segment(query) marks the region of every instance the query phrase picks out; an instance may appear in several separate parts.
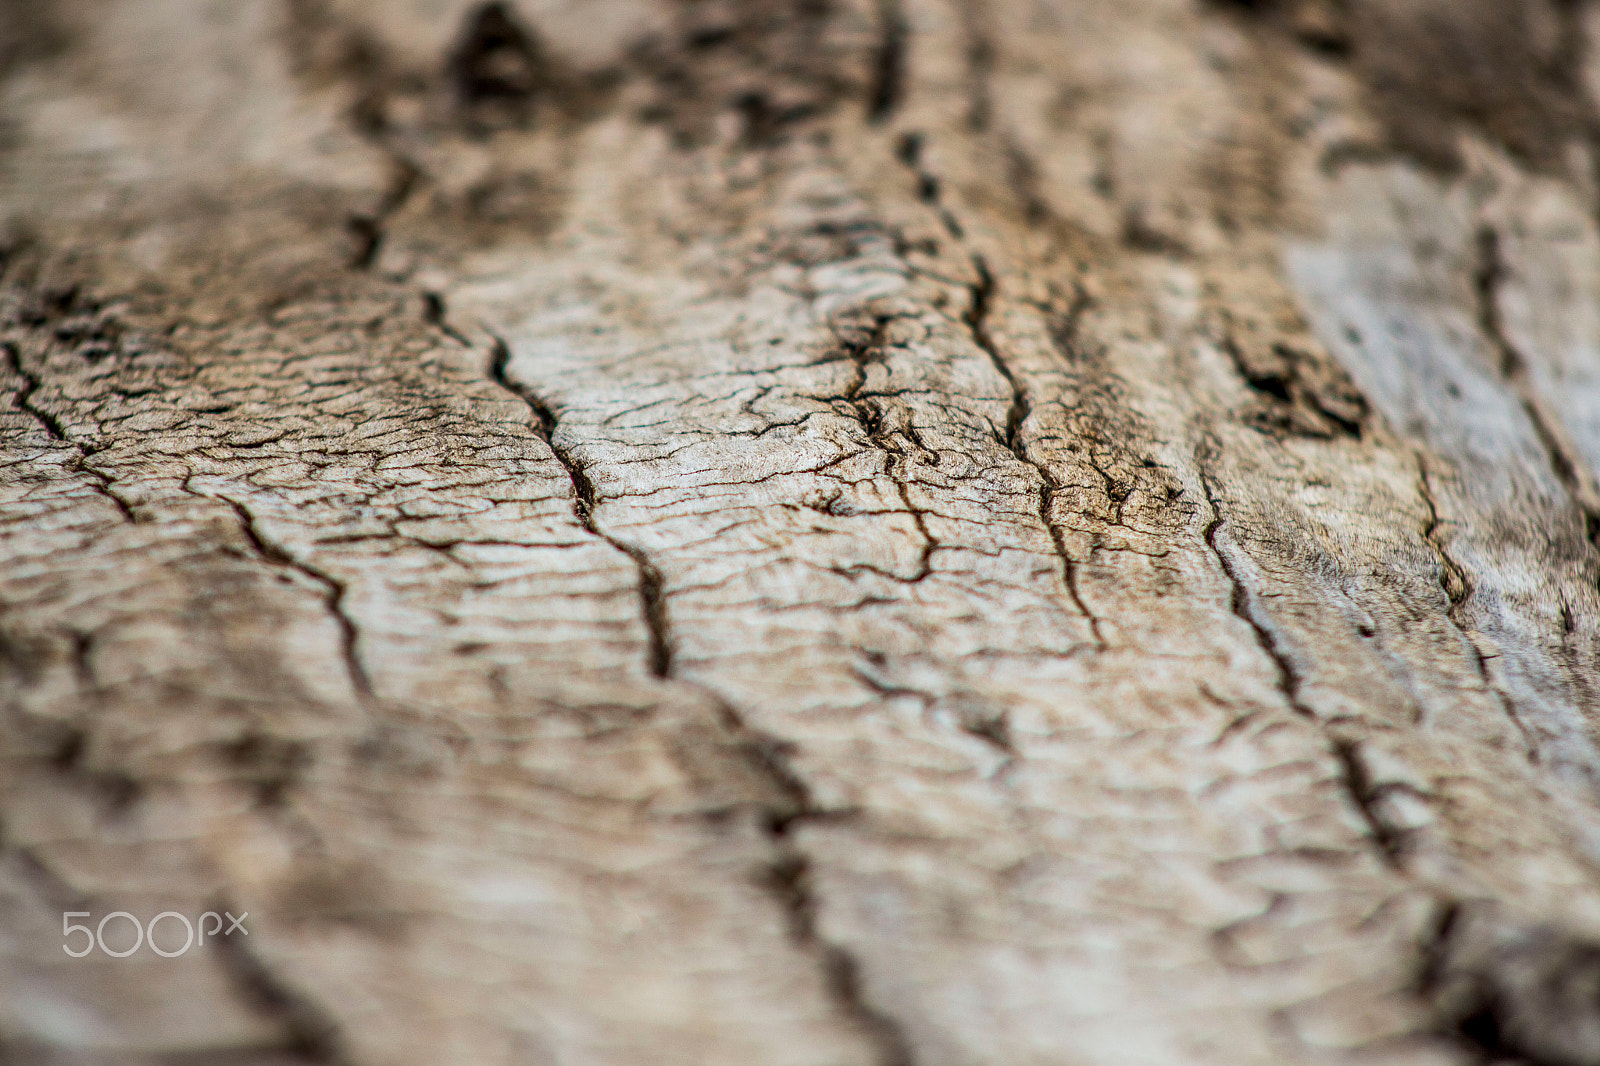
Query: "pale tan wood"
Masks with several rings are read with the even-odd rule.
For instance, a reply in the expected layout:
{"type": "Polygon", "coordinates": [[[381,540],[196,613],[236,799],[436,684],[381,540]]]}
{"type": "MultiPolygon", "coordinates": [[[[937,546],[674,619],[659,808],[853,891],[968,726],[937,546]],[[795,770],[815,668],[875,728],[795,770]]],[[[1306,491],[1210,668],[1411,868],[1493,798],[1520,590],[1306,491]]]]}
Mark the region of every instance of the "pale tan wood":
{"type": "Polygon", "coordinates": [[[21,1062],[1046,1064],[1600,1062],[1600,753],[1596,753],[1599,291],[1585,5],[1407,2],[731,2],[680,6],[645,0],[62,0],[2,8],[4,472],[0,477],[0,1053],[21,1062]],[[249,933],[175,959],[62,955],[60,912],[249,911],[249,933]]]}

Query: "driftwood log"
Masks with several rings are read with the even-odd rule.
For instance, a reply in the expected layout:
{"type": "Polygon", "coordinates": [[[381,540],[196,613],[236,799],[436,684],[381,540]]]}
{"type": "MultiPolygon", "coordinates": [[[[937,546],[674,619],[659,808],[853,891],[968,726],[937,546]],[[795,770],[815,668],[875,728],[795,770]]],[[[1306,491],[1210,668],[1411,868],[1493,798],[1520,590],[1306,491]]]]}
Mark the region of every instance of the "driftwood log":
{"type": "Polygon", "coordinates": [[[1578,0],[90,0],[4,0],[0,24],[0,1061],[24,1063],[882,1066],[1600,1063],[1600,6],[1578,0]],[[177,955],[179,920],[242,914],[245,928],[177,955]]]}

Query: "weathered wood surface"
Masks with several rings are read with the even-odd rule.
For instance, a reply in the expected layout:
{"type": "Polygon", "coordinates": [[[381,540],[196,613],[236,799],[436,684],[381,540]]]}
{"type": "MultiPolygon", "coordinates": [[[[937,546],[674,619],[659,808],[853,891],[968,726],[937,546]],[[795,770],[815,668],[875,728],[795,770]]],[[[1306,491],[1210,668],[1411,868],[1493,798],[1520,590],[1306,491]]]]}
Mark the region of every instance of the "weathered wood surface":
{"type": "Polygon", "coordinates": [[[517,0],[12,0],[0,5],[0,207],[4,208],[0,533],[0,1059],[10,1062],[976,1064],[1600,1062],[1600,230],[1596,227],[1600,8],[1575,0],[1319,0],[1212,4],[1181,0],[517,0]],[[63,955],[61,912],[248,910],[250,932],[174,959],[63,955]]]}

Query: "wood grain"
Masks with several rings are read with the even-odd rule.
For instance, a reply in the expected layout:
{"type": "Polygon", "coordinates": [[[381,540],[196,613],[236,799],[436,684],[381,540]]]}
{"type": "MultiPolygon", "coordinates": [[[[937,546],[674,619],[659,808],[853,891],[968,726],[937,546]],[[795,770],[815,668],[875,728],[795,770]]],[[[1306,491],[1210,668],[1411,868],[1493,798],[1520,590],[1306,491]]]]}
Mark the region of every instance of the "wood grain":
{"type": "Polygon", "coordinates": [[[1589,3],[1038,0],[517,0],[60,0],[0,5],[0,350],[0,708],[0,1058],[18,1063],[871,1063],[877,1065],[1600,1062],[1600,550],[1600,273],[1589,3]],[[59,912],[182,912],[249,911],[249,932],[175,958],[60,954],[59,912]]]}

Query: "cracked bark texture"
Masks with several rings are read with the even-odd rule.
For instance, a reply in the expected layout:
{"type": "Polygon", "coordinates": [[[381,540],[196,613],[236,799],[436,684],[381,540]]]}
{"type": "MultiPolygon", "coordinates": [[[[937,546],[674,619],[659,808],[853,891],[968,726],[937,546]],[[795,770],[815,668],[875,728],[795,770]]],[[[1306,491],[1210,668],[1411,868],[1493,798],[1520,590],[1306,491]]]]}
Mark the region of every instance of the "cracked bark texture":
{"type": "Polygon", "coordinates": [[[1600,6],[1578,0],[698,0],[8,0],[0,20],[0,806],[0,1061],[29,1063],[1132,1064],[1600,1062],[1600,69],[1600,6]],[[223,909],[249,912],[249,934],[174,958],[62,955],[60,913],[223,909]]]}

